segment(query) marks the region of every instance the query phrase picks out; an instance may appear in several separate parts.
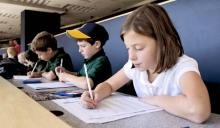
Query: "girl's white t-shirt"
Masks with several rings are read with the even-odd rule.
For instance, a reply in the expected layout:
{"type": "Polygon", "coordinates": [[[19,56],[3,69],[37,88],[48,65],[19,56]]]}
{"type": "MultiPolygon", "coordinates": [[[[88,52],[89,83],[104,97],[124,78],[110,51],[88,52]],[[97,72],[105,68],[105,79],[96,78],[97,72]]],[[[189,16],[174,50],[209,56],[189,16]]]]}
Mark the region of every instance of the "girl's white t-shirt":
{"type": "Polygon", "coordinates": [[[175,96],[181,94],[181,87],[179,81],[180,81],[180,77],[185,73],[190,71],[194,71],[198,73],[200,76],[200,73],[198,67],[198,63],[194,59],[189,57],[185,55],[183,55],[178,59],[177,64],[176,63],[173,67],[166,71],[160,73],[152,83],[150,81],[149,83],[147,71],[141,71],[135,68],[132,68],[132,63],[129,59],[128,62],[123,66],[124,71],[128,78],[132,79],[136,93],[138,97],[150,96],[163,95],[175,96]]]}

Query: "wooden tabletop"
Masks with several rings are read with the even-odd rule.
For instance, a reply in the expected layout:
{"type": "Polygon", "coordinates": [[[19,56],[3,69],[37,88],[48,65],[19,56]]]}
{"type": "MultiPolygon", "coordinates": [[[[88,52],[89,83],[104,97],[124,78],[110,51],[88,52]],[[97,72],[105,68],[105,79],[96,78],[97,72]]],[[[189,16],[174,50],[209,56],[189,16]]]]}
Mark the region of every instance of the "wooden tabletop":
{"type": "Polygon", "coordinates": [[[0,127],[5,128],[71,128],[70,126],[57,117],[55,116],[46,109],[39,104],[33,100],[20,90],[18,89],[9,82],[0,76],[0,127]]]}

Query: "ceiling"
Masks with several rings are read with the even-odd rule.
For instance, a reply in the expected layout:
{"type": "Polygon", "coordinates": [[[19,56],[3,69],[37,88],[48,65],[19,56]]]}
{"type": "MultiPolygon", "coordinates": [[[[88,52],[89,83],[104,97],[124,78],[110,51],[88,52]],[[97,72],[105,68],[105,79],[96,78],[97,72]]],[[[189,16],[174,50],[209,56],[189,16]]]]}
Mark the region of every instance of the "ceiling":
{"type": "Polygon", "coordinates": [[[60,14],[61,14],[61,28],[65,28],[67,26],[76,25],[88,21],[96,20],[107,16],[127,10],[141,5],[146,3],[158,1],[156,0],[0,0],[0,40],[6,40],[12,38],[19,38],[20,36],[20,30],[21,12],[24,10],[30,10],[50,12],[56,12],[60,14]]]}

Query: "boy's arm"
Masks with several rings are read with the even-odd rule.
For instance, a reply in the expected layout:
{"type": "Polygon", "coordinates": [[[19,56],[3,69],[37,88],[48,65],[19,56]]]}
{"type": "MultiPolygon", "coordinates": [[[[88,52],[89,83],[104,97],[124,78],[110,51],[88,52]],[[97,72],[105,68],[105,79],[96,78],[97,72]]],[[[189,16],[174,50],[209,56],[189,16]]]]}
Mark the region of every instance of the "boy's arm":
{"type": "MultiPolygon", "coordinates": [[[[59,79],[61,79],[63,81],[68,81],[72,83],[78,87],[84,89],[86,89],[87,91],[88,88],[86,80],[86,77],[84,76],[78,76],[70,74],[66,72],[64,72],[59,75],[59,79]]],[[[95,86],[94,85],[93,81],[90,77],[89,80],[91,87],[95,86]]]]}
{"type": "Polygon", "coordinates": [[[42,73],[44,72],[38,71],[40,72],[35,72],[29,71],[28,73],[27,71],[27,76],[30,76],[28,77],[33,78],[42,77],[42,73]]]}
{"type": "Polygon", "coordinates": [[[56,74],[52,71],[48,71],[50,72],[44,72],[42,73],[42,77],[43,77],[51,81],[57,78],[56,74]]]}

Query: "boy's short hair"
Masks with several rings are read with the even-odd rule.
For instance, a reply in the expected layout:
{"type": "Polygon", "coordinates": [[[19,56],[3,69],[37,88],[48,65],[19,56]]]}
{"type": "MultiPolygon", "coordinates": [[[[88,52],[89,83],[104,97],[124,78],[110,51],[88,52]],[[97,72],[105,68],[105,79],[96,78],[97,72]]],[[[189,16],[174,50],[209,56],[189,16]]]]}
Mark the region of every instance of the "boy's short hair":
{"type": "Polygon", "coordinates": [[[17,56],[17,52],[15,47],[9,47],[8,46],[7,51],[8,56],[12,57],[16,57],[17,56]]]}
{"type": "Polygon", "coordinates": [[[91,44],[92,44],[96,43],[94,42],[99,40],[101,42],[101,46],[103,46],[109,38],[109,37],[108,33],[104,27],[98,24],[94,23],[87,23],[85,24],[81,27],[78,29],[68,30],[67,29],[66,34],[73,38],[77,39],[78,40],[85,40],[89,42],[91,44]]]}
{"type": "Polygon", "coordinates": [[[26,61],[25,52],[20,52],[17,57],[19,62],[22,64],[25,64],[26,63],[25,59],[26,61]]]}
{"type": "Polygon", "coordinates": [[[25,53],[25,58],[29,61],[33,62],[37,62],[38,60],[38,55],[34,52],[31,50],[27,50],[25,53]]]}
{"type": "Polygon", "coordinates": [[[34,38],[32,41],[31,45],[31,49],[34,51],[40,51],[44,52],[47,51],[47,48],[50,48],[55,51],[56,49],[57,51],[57,41],[54,36],[50,33],[46,31],[41,31],[43,32],[38,33],[34,38]]]}

